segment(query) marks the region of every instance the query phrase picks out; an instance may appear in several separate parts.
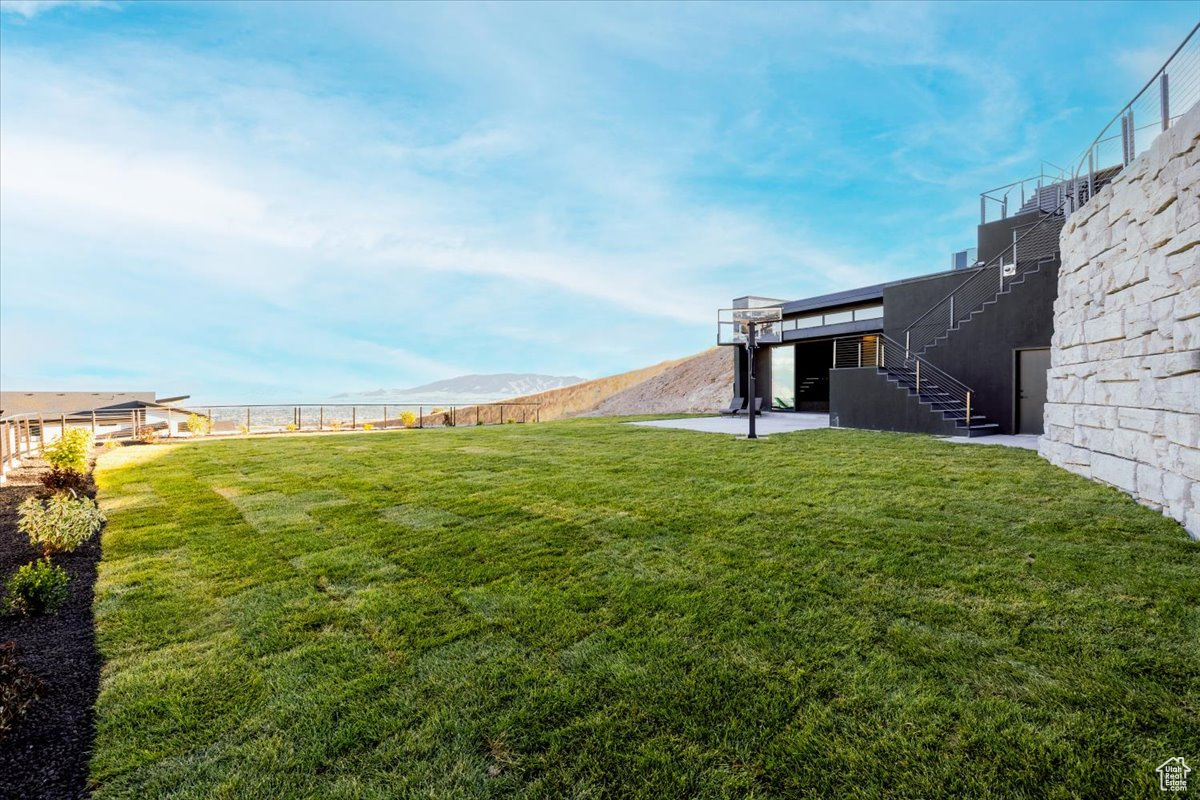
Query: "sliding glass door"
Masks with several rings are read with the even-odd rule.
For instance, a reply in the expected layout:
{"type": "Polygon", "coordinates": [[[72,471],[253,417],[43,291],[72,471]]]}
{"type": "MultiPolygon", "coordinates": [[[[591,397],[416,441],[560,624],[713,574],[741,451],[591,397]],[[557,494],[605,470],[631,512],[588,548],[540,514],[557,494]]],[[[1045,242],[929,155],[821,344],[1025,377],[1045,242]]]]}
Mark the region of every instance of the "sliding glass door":
{"type": "Polygon", "coordinates": [[[771,408],[782,410],[795,410],[795,345],[783,345],[771,348],[771,408]]]}

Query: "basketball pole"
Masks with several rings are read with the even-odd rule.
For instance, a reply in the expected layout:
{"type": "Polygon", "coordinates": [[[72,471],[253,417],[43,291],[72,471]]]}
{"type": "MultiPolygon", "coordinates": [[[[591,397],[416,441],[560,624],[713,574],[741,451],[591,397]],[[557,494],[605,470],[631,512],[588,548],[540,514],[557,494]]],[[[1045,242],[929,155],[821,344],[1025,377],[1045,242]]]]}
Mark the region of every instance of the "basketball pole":
{"type": "Polygon", "coordinates": [[[748,439],[756,439],[755,386],[754,363],[754,351],[756,347],[756,324],[752,320],[748,325],[748,335],[746,344],[747,360],[748,390],[747,406],[749,418],[748,439]]]}

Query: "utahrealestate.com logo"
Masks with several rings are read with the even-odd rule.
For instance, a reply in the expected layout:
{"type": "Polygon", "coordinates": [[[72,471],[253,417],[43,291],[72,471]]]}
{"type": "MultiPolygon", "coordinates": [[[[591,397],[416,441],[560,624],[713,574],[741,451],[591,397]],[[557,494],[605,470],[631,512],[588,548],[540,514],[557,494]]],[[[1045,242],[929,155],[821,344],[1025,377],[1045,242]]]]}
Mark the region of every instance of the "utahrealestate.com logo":
{"type": "Polygon", "coordinates": [[[1156,770],[1159,776],[1161,790],[1179,792],[1187,790],[1187,775],[1191,770],[1186,764],[1183,757],[1173,757],[1159,765],[1156,770]]]}

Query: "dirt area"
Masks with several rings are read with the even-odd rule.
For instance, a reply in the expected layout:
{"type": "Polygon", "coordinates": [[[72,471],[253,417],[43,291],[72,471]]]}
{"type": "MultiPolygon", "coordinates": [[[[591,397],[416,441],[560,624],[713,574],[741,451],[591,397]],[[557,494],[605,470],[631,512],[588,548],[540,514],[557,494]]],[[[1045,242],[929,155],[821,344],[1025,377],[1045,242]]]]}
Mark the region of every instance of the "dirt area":
{"type": "MultiPolygon", "coordinates": [[[[541,421],[578,416],[601,416],[658,413],[714,413],[728,404],[732,394],[733,362],[730,348],[715,347],[694,355],[615,375],[592,380],[566,387],[511,399],[512,403],[537,403],[540,407],[538,417],[541,421]]],[[[473,408],[459,409],[460,419],[471,420],[475,412],[473,408]]],[[[494,410],[484,410],[485,417],[494,410]]]]}
{"type": "MultiPolygon", "coordinates": [[[[43,680],[39,695],[7,735],[0,732],[0,796],[26,799],[87,797],[88,762],[94,736],[94,705],[98,693],[100,660],[96,647],[92,602],[100,551],[100,535],[95,535],[72,553],[56,555],[53,560],[70,574],[70,597],[58,614],[28,618],[0,612],[0,643],[15,641],[19,665],[43,680]]],[[[46,493],[38,477],[47,469],[40,460],[34,459],[9,474],[7,482],[0,489],[0,580],[6,580],[17,568],[41,555],[17,529],[17,506],[27,497],[46,493]]]]}
{"type": "Polygon", "coordinates": [[[607,416],[655,413],[714,413],[728,405],[732,395],[733,373],[733,355],[730,348],[716,347],[682,361],[668,370],[613,395],[600,402],[590,414],[607,416]]]}

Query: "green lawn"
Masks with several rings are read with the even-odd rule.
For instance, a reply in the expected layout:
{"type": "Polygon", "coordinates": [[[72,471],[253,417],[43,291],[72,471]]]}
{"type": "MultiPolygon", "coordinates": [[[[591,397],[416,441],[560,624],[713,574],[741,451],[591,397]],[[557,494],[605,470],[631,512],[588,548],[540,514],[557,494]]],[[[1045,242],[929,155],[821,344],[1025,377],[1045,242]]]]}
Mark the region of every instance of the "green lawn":
{"type": "Polygon", "coordinates": [[[1159,797],[1154,767],[1172,755],[1200,759],[1200,548],[1180,527],[1112,490],[1054,468],[1027,451],[949,444],[926,437],[833,430],[780,435],[759,442],[589,420],[537,425],[241,440],[118,450],[104,456],[97,476],[108,517],[96,602],[99,645],[105,661],[92,772],[99,797],[441,797],[1002,797],[1159,797]]]}

